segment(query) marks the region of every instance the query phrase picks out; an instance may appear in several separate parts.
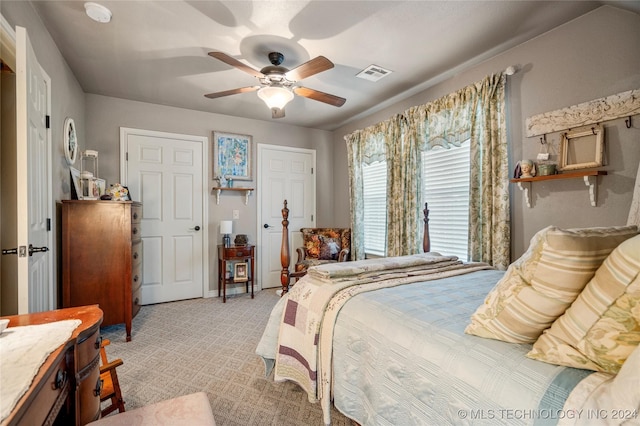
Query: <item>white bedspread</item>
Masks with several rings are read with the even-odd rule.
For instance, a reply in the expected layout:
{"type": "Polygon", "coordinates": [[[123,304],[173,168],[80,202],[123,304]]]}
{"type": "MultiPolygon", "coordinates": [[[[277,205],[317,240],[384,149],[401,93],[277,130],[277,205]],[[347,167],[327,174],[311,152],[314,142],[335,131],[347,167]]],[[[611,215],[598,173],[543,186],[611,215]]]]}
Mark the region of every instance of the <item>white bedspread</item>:
{"type": "Polygon", "coordinates": [[[28,389],[41,366],[49,355],[68,340],[77,326],[81,324],[81,320],[65,320],[39,325],[10,327],[0,334],[0,422],[8,417],[18,401],[28,389]]]}

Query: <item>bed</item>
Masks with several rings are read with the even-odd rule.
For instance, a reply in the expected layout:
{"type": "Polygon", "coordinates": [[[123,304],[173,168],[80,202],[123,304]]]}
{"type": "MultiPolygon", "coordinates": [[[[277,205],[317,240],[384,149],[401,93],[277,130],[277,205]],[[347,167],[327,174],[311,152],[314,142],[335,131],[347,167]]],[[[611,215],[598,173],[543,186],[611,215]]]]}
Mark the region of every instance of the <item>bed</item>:
{"type": "MultiPolygon", "coordinates": [[[[274,381],[295,381],[307,394],[310,401],[322,404],[325,424],[330,424],[330,404],[360,425],[504,424],[517,425],[603,423],[617,424],[638,422],[640,399],[640,350],[634,350],[640,338],[640,282],[636,268],[640,271],[640,238],[636,227],[595,228],[588,231],[559,230],[552,227],[536,234],[528,251],[506,271],[498,271],[485,264],[460,262],[457,258],[428,252],[428,227],[424,226],[425,253],[409,256],[350,262],[313,268],[284,295],[274,308],[256,352],[264,361],[267,374],[273,373],[274,381]],[[608,279],[603,272],[605,261],[619,251],[618,246],[626,246],[625,253],[631,260],[623,275],[626,285],[620,285],[622,294],[638,303],[630,308],[624,335],[617,340],[625,343],[616,347],[614,361],[595,357],[585,360],[565,349],[560,334],[550,332],[562,316],[580,309],[576,304],[584,288],[592,288],[597,277],[602,281],[608,279]],[[499,314],[487,321],[496,306],[505,303],[505,288],[514,289],[505,284],[533,273],[531,262],[540,277],[545,266],[558,268],[558,264],[545,263],[546,256],[558,256],[559,251],[548,253],[555,238],[592,246],[597,241],[597,254],[575,258],[581,266],[592,260],[590,277],[581,272],[560,278],[561,282],[588,281],[571,290],[554,288],[554,297],[549,299],[555,317],[536,322],[540,332],[531,332],[530,322],[514,315],[508,302],[499,314]],[[539,340],[545,340],[536,353],[539,340]]],[[[521,294],[529,304],[539,296],[528,294],[526,288],[521,294]]],[[[287,259],[282,258],[284,283],[288,267],[287,259]]],[[[560,266],[564,269],[575,271],[575,264],[560,266]]],[[[283,229],[283,257],[287,248],[283,229]]],[[[575,246],[561,247],[575,253],[575,246]]],[[[283,210],[284,227],[288,211],[283,210]]],[[[425,225],[429,222],[425,206],[425,225]]]]}

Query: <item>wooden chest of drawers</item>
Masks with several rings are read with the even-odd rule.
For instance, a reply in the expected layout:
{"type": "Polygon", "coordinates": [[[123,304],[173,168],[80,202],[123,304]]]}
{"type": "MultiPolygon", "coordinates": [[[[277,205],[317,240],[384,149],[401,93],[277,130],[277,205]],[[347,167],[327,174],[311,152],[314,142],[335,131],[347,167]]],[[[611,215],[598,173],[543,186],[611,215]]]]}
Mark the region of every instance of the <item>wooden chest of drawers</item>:
{"type": "Polygon", "coordinates": [[[61,204],[61,235],[62,307],[68,307],[98,304],[104,313],[103,326],[124,323],[126,330],[126,340],[131,341],[131,321],[140,309],[143,252],[140,225],[142,214],[142,204],[134,202],[80,200],[63,200],[61,204]]]}

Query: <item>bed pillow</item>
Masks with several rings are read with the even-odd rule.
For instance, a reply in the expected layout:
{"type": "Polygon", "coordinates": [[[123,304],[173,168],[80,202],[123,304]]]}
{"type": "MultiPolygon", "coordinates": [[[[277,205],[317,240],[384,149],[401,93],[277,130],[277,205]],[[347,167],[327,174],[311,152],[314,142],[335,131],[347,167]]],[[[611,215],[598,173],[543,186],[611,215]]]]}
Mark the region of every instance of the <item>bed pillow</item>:
{"type": "Polygon", "coordinates": [[[529,248],[525,254],[508,268],[505,274],[486,298],[484,302],[471,317],[471,322],[464,331],[469,334],[515,343],[533,343],[570,305],[577,297],[607,256],[622,242],[636,235],[638,231],[636,226],[572,229],[565,230],[551,226],[540,231],[532,238],[529,248]]]}
{"type": "Polygon", "coordinates": [[[614,375],[607,373],[597,373],[591,374],[581,381],[578,385],[569,395],[563,407],[563,411],[572,410],[576,413],[585,413],[581,416],[560,416],[557,426],[574,426],[584,424],[586,419],[593,418],[599,425],[616,426],[623,424],[630,426],[637,423],[640,409],[640,347],[637,347],[625,362],[618,374],[614,375]],[[600,417],[595,417],[596,412],[600,417]]]}
{"type": "Polygon", "coordinates": [[[535,343],[528,357],[554,364],[614,373],[618,372],[623,363],[640,342],[640,235],[624,242],[611,253],[573,304],[567,310],[535,343]]]}

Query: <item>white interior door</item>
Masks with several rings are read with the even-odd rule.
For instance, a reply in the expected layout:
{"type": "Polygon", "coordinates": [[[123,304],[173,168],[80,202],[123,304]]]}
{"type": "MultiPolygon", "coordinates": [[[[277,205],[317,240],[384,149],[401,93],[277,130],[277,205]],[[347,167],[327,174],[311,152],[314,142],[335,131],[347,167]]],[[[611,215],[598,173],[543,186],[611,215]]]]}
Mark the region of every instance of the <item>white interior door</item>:
{"type": "Polygon", "coordinates": [[[206,189],[204,178],[207,138],[133,129],[121,128],[121,147],[126,173],[122,180],[127,183],[134,200],[142,202],[143,279],[141,296],[143,305],[200,297],[205,294],[204,281],[208,268],[206,205],[205,201],[206,189]]]}
{"type": "Polygon", "coordinates": [[[315,227],[316,214],[315,150],[258,144],[258,155],[259,178],[257,187],[259,209],[258,216],[260,230],[259,243],[258,269],[262,288],[281,287],[280,279],[282,268],[280,257],[280,251],[282,239],[282,215],[283,201],[287,199],[289,212],[290,271],[292,270],[296,259],[295,249],[301,246],[302,241],[299,230],[303,227],[315,227]]]}
{"type": "Polygon", "coordinates": [[[17,186],[16,204],[18,263],[18,313],[22,314],[50,310],[55,308],[55,290],[53,285],[52,256],[50,249],[54,245],[51,229],[52,206],[51,167],[51,149],[50,132],[47,128],[47,119],[50,109],[50,90],[51,80],[39,64],[29,40],[26,29],[21,27],[16,27],[16,177],[17,186]]]}

